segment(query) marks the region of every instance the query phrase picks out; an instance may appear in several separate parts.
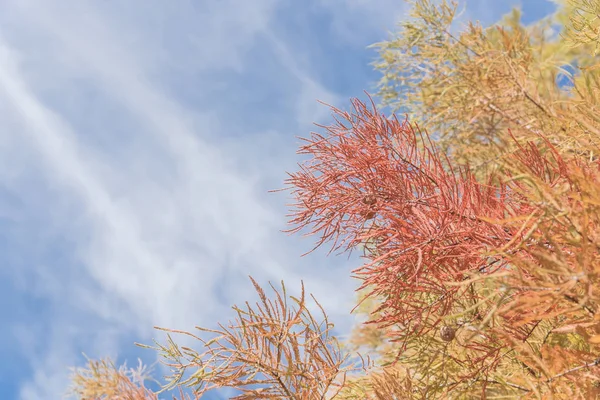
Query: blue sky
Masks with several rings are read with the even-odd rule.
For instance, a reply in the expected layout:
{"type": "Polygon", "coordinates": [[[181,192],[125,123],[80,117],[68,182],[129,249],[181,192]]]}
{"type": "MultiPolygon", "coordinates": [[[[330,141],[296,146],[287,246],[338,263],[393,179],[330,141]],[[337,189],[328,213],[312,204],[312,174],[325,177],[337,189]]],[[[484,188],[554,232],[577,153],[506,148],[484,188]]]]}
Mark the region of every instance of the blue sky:
{"type": "MultiPolygon", "coordinates": [[[[342,336],[350,330],[355,285],[348,273],[361,262],[355,258],[326,256],[323,250],[300,259],[300,255],[312,247],[313,239],[284,235],[287,195],[266,193],[279,186],[299,160],[295,153],[299,137],[309,134],[313,122],[328,123],[329,112],[317,99],[345,109],[351,97],[364,97],[363,90],[372,91],[379,76],[370,65],[376,55],[367,45],[386,39],[395,22],[403,17],[406,5],[401,0],[261,0],[181,1],[143,0],[129,1],[5,0],[0,2],[0,308],[1,312],[0,347],[0,399],[61,399],[71,366],[84,364],[82,351],[91,357],[109,356],[135,364],[137,356],[150,364],[156,360],[152,351],[135,349],[132,342],[150,343],[152,338],[161,338],[152,325],[191,330],[194,325],[211,326],[232,316],[229,306],[255,299],[248,274],[263,284],[284,280],[291,291],[297,290],[301,279],[327,310],[342,336]]],[[[470,0],[463,18],[490,24],[519,3],[526,23],[551,13],[553,5],[545,0],[470,0]]]]}

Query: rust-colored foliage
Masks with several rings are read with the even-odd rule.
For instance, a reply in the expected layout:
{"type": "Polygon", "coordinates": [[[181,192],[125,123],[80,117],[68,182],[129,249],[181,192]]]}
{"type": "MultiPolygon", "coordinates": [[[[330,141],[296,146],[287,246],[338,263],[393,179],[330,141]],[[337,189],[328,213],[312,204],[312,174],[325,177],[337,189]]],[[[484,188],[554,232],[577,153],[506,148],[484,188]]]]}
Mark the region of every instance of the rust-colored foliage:
{"type": "Polygon", "coordinates": [[[443,284],[464,279],[470,272],[482,270],[493,272],[501,269],[505,264],[500,260],[483,263],[481,255],[486,249],[504,246],[514,236],[514,232],[482,219],[511,217],[529,207],[507,197],[505,185],[478,184],[467,169],[454,170],[423,133],[406,121],[401,122],[396,118],[389,119],[357,100],[353,100],[354,114],[333,108],[337,124],[326,128],[328,136],[315,133],[299,151],[303,154],[310,154],[314,157],[301,166],[300,172],[293,173],[287,183],[294,188],[297,209],[293,215],[294,232],[311,225],[311,232],[320,234],[318,246],[331,239],[334,249],[352,249],[361,243],[370,242],[369,262],[353,272],[373,289],[371,295],[384,296],[385,316],[378,321],[402,325],[407,335],[416,330],[423,332],[437,327],[439,317],[449,311],[456,296],[470,296],[463,288],[443,284]],[[418,148],[418,136],[429,145],[418,148]]]}
{"type": "MultiPolygon", "coordinates": [[[[491,176],[486,184],[478,183],[467,168],[454,168],[424,133],[406,121],[386,117],[355,99],[353,113],[333,109],[336,125],[324,127],[326,135],[313,133],[298,152],[312,156],[287,180],[297,201],[291,220],[293,233],[310,226],[309,234],[318,234],[317,246],[333,241],[332,250],[351,250],[365,243],[367,263],[353,272],[364,282],[360,289],[369,288],[369,296],[383,299],[371,322],[386,330],[389,337],[402,343],[397,359],[406,365],[448,363],[448,367],[426,391],[437,389],[438,395],[455,391],[472,381],[478,382],[481,393],[495,393],[487,386],[502,385],[521,394],[535,393],[539,385],[553,387],[558,377],[577,376],[579,369],[572,363],[563,364],[563,372],[557,373],[546,366],[562,359],[559,353],[548,352],[548,341],[553,329],[568,321],[580,321],[583,317],[595,329],[600,327],[590,319],[597,314],[596,307],[585,303],[596,297],[596,283],[582,283],[586,279],[597,279],[598,241],[590,240],[591,228],[600,225],[588,212],[598,191],[588,190],[586,207],[576,207],[576,199],[583,195],[582,185],[600,184],[597,164],[573,161],[569,165],[544,136],[538,138],[540,144],[515,142],[517,150],[503,160],[497,174],[491,176]],[[529,372],[505,384],[494,377],[514,373],[516,367],[529,372]],[[575,229],[578,238],[588,238],[587,243],[577,242],[576,249],[569,229],[575,229]],[[579,227],[575,220],[583,217],[588,227],[579,227]],[[539,336],[545,329],[545,338],[539,341],[539,336]]],[[[590,348],[576,356],[588,369],[597,366],[598,353],[590,348]]],[[[428,373],[421,371],[415,379],[423,380],[428,373]]],[[[426,393],[414,386],[415,393],[426,393]]]]}
{"type": "Polygon", "coordinates": [[[397,400],[411,397],[413,390],[410,373],[398,366],[389,366],[378,371],[374,371],[365,376],[357,380],[349,382],[345,387],[340,397],[344,399],[361,400],[397,400]]]}
{"type": "Polygon", "coordinates": [[[347,372],[356,369],[346,361],[348,357],[343,355],[336,339],[329,334],[332,327],[319,303],[313,298],[314,302],[324,315],[321,321],[315,319],[307,307],[303,285],[300,299],[289,296],[295,306],[289,306],[285,287],[282,282],[282,294],[273,287],[274,300],[269,299],[258,284],[251,278],[260,300],[255,309],[247,303],[245,309],[234,307],[238,317],[236,322],[215,330],[196,327],[202,332],[214,334],[213,339],[205,340],[188,332],[157,328],[169,332],[183,334],[191,337],[203,344],[204,351],[200,353],[190,348],[178,346],[169,336],[167,345],[160,345],[156,348],[175,372],[164,390],[179,386],[188,386],[199,396],[213,389],[226,387],[237,389],[243,393],[231,399],[276,399],[315,400],[333,396],[343,384],[347,372]],[[183,378],[187,370],[195,370],[189,377],[183,378]]]}
{"type": "Polygon", "coordinates": [[[141,363],[138,369],[127,369],[125,365],[118,368],[109,360],[88,360],[87,368],[79,368],[74,370],[72,377],[72,383],[71,394],[76,395],[78,399],[95,400],[158,400],[157,395],[144,386],[144,382],[147,378],[147,374],[141,363]]]}

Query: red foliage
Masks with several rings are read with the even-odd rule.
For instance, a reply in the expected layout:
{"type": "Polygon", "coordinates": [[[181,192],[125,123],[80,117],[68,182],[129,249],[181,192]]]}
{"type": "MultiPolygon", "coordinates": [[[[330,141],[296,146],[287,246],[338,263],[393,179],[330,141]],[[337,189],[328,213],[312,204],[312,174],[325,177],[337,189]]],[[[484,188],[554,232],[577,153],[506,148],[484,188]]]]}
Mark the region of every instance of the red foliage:
{"type": "Polygon", "coordinates": [[[328,132],[326,136],[314,132],[298,152],[308,154],[313,157],[301,164],[299,172],[291,174],[287,182],[292,187],[296,202],[290,221],[296,226],[288,232],[296,232],[308,226],[313,227],[308,234],[320,234],[317,247],[329,241],[333,242],[332,251],[339,249],[350,250],[363,243],[370,243],[367,255],[369,262],[353,272],[364,281],[362,287],[374,287],[372,294],[381,296],[386,300],[381,308],[383,316],[377,322],[383,325],[399,324],[410,332],[435,329],[438,323],[425,322],[428,314],[439,316],[446,314],[457,296],[477,296],[460,286],[444,284],[464,280],[467,272],[476,271],[494,272],[504,267],[505,261],[483,257],[484,251],[504,246],[515,236],[516,231],[491,222],[530,212],[531,207],[507,195],[507,186],[493,183],[494,177],[486,184],[478,183],[467,168],[454,168],[446,157],[437,150],[428,135],[406,121],[400,122],[396,117],[389,119],[358,100],[353,100],[354,113],[343,112],[332,107],[336,124],[322,127],[328,132]]]}

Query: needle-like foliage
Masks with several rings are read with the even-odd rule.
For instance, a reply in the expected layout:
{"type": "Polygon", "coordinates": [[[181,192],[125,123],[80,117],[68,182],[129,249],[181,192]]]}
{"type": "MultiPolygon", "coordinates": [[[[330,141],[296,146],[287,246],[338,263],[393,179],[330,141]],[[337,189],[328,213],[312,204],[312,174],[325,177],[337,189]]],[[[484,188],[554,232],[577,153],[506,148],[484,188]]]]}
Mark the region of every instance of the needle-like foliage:
{"type": "Polygon", "coordinates": [[[383,299],[373,322],[386,331],[391,340],[401,342],[396,359],[412,377],[409,385],[418,396],[458,394],[472,396],[492,393],[510,395],[559,390],[577,394],[590,393],[592,386],[583,392],[569,380],[583,373],[574,360],[581,360],[586,369],[599,365],[593,330],[600,329],[600,323],[595,323],[599,236],[590,232],[598,228],[596,199],[600,194],[599,163],[573,160],[568,164],[548,139],[540,135],[540,145],[530,142],[523,146],[515,140],[516,151],[498,161],[498,173],[485,184],[479,183],[466,168],[454,168],[430,140],[407,122],[388,118],[355,99],[353,112],[343,112],[333,107],[336,123],[325,128],[326,135],[313,133],[299,151],[310,156],[288,180],[297,203],[290,219],[294,226],[292,233],[310,227],[309,234],[318,235],[317,246],[331,241],[334,249],[352,250],[365,242],[367,263],[354,272],[371,295],[383,299]],[[547,340],[575,322],[589,340],[584,348],[571,349],[568,344],[555,349],[547,340]]]}
{"type": "Polygon", "coordinates": [[[411,0],[413,7],[409,18],[401,23],[397,33],[390,40],[374,44],[381,56],[374,66],[382,72],[379,95],[396,111],[409,114],[410,120],[433,134],[444,152],[450,153],[459,165],[469,164],[474,173],[485,176],[494,171],[494,161],[499,155],[516,150],[516,144],[507,133],[510,128],[519,143],[533,140],[538,145],[541,133],[559,148],[579,155],[591,143],[598,144],[597,75],[591,67],[599,61],[594,52],[593,33],[595,28],[597,42],[597,1],[577,0],[559,9],[557,13],[529,26],[522,26],[520,12],[515,10],[498,24],[485,29],[471,21],[463,30],[455,29],[456,4],[445,1],[411,0]],[[555,31],[557,26],[564,26],[560,32],[555,31]]]}
{"type": "Polygon", "coordinates": [[[103,360],[88,360],[88,364],[86,368],[77,368],[73,370],[72,381],[71,394],[80,399],[109,400],[158,400],[157,394],[145,387],[144,382],[148,377],[148,372],[140,362],[138,368],[134,369],[128,369],[125,364],[118,368],[109,359],[103,360]]]}
{"type": "Polygon", "coordinates": [[[214,335],[209,341],[191,333],[169,329],[162,330],[189,336],[201,343],[204,350],[200,352],[188,347],[178,346],[169,334],[167,345],[157,345],[156,349],[174,371],[163,390],[179,386],[190,387],[198,397],[213,389],[226,387],[236,389],[243,393],[232,398],[237,400],[252,399],[276,399],[315,400],[334,396],[343,384],[346,373],[355,369],[343,354],[337,341],[329,332],[334,327],[328,320],[326,314],[314,297],[314,302],[324,318],[317,320],[307,307],[303,285],[300,298],[288,297],[283,282],[281,292],[273,288],[273,299],[268,298],[260,286],[251,278],[260,300],[253,308],[248,302],[244,309],[236,307],[237,319],[226,327],[221,324],[218,330],[197,327],[200,332],[214,335]],[[194,370],[188,377],[183,378],[188,370],[194,370]]]}
{"type": "Polygon", "coordinates": [[[406,121],[401,122],[396,118],[389,119],[355,99],[353,114],[333,108],[337,124],[325,128],[329,136],[313,133],[299,153],[313,155],[288,181],[298,202],[290,222],[296,225],[292,232],[311,226],[310,234],[319,234],[318,246],[330,240],[335,248],[351,249],[368,241],[369,262],[354,272],[368,286],[373,288],[372,295],[385,296],[383,321],[390,320],[403,326],[398,335],[410,335],[415,330],[423,332],[436,328],[440,321],[436,316],[451,308],[456,298],[471,297],[459,286],[447,286],[444,282],[460,281],[469,273],[487,268],[491,272],[501,270],[504,264],[499,260],[487,263],[481,260],[481,253],[487,249],[505,245],[513,236],[513,232],[481,218],[501,218],[518,215],[515,210],[530,210],[528,206],[507,198],[505,186],[480,185],[466,169],[453,170],[429,139],[406,121]],[[418,136],[429,145],[422,148],[418,147],[418,136]]]}

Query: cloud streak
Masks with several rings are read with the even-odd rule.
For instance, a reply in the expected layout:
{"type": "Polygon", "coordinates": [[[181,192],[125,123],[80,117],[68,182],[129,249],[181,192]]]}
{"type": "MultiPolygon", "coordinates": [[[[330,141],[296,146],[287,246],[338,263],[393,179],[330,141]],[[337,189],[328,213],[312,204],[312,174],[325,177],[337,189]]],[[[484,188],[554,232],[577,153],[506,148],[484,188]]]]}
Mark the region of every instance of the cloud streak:
{"type": "MultiPolygon", "coordinates": [[[[19,128],[19,144],[34,154],[25,167],[55,191],[46,206],[66,218],[79,218],[78,227],[58,222],[52,228],[74,240],[77,264],[52,266],[52,274],[65,277],[79,272],[83,279],[61,286],[61,279],[54,282],[63,296],[57,297],[57,291],[41,293],[57,307],[82,308],[76,315],[84,325],[100,317],[109,326],[118,326],[125,336],[133,334],[148,339],[152,325],[190,328],[195,324],[213,324],[234,301],[239,302],[251,294],[246,275],[253,274],[263,281],[285,279],[290,286],[305,278],[312,292],[332,288],[308,270],[294,272],[293,252],[278,230],[284,226],[280,209],[271,208],[257,188],[266,186],[260,170],[249,176],[241,163],[250,161],[248,155],[239,156],[217,140],[225,129],[215,118],[216,110],[203,103],[196,112],[164,93],[159,80],[150,76],[157,71],[147,67],[119,40],[118,29],[101,11],[79,6],[67,14],[40,3],[18,4],[11,11],[37,28],[31,34],[51,48],[58,60],[39,68],[31,43],[26,43],[20,52],[3,40],[0,73],[3,99],[10,105],[2,119],[19,128]],[[94,106],[115,111],[101,130],[72,114],[83,109],[64,100],[78,95],[84,85],[101,99],[94,106]],[[115,142],[104,141],[102,130],[124,130],[133,129],[121,137],[109,137],[115,142]],[[48,79],[62,81],[56,88],[42,84],[48,79]],[[59,210],[64,202],[74,208],[59,210]],[[76,84],[69,79],[75,74],[78,78],[76,84]]],[[[30,383],[23,386],[21,398],[54,398],[66,364],[75,361],[77,339],[58,324],[51,326],[50,347],[46,348],[30,383]]],[[[296,67],[285,45],[274,41],[289,73],[305,88],[305,95],[296,99],[298,110],[306,113],[309,96],[317,97],[328,93],[296,67]]],[[[243,47],[260,28],[247,27],[241,33],[223,41],[243,47]]],[[[242,15],[249,16],[243,9],[236,18],[226,7],[211,11],[210,18],[221,16],[232,25],[237,24],[242,15]]],[[[216,58],[205,70],[221,67],[241,70],[236,58],[216,58]]],[[[24,191],[18,179],[11,188],[20,197],[35,196],[35,190],[24,191]]],[[[78,326],[68,313],[62,313],[59,324],[78,326]]],[[[263,154],[275,164],[282,155],[263,154]]],[[[34,280],[44,277],[34,269],[29,276],[34,280]]],[[[91,334],[80,328],[79,335],[91,334]]]]}

